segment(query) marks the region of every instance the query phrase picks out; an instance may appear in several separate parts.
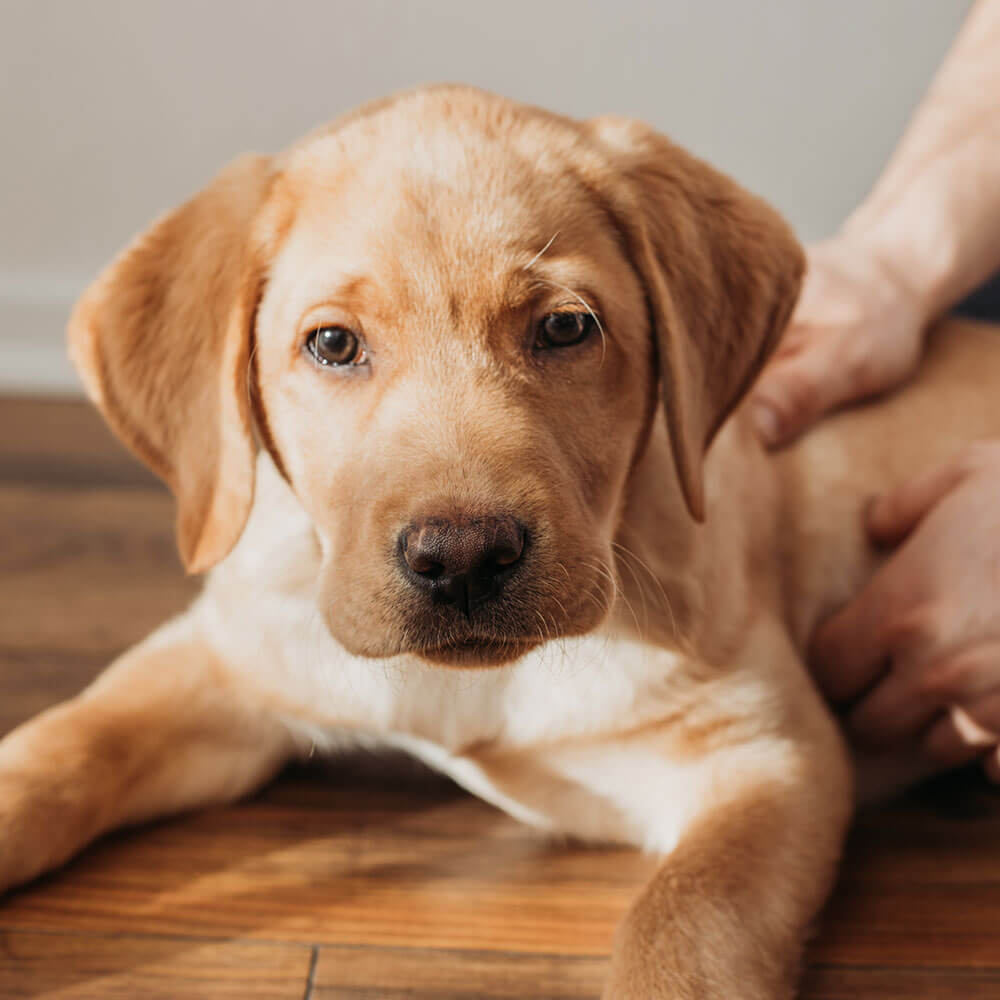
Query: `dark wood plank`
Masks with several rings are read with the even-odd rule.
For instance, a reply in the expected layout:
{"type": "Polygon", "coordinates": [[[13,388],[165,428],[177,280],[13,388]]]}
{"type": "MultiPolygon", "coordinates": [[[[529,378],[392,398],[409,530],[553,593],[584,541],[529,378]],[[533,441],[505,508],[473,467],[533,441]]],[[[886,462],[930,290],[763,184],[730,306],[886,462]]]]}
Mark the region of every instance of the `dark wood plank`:
{"type": "Polygon", "coordinates": [[[60,486],[45,488],[0,483],[0,734],[50,703],[74,694],[119,652],[136,642],[184,606],[197,592],[198,582],[184,576],[177,557],[172,532],[173,504],[166,492],[145,490],[128,491],[102,486],[68,490],[60,486]]]}
{"type": "Polygon", "coordinates": [[[356,947],[321,948],[316,969],[313,1000],[455,1000],[597,1000],[606,971],[606,962],[602,958],[505,952],[500,950],[474,951],[356,947]]]}
{"type": "Polygon", "coordinates": [[[96,410],[88,402],[78,399],[0,397],[0,482],[48,486],[59,485],[66,487],[110,485],[126,488],[164,489],[160,482],[110,434],[96,410]]]}
{"type": "Polygon", "coordinates": [[[109,998],[161,1000],[303,1000],[311,962],[309,947],[241,942],[206,942],[178,939],[151,939],[128,934],[111,936],[0,932],[0,996],[7,1000],[47,997],[60,1000],[105,1000],[109,998]]]}
{"type": "Polygon", "coordinates": [[[948,776],[889,805],[860,815],[848,844],[837,889],[825,913],[821,932],[813,951],[814,960],[860,964],[1000,967],[1000,794],[975,770],[959,775],[948,776]]]}
{"type": "Polygon", "coordinates": [[[197,590],[198,582],[183,575],[172,536],[173,504],[168,495],[158,492],[124,492],[102,486],[68,492],[58,488],[43,491],[26,487],[0,486],[0,523],[3,527],[3,544],[0,548],[0,633],[4,648],[26,649],[33,648],[102,652],[135,641],[197,590]]]}
{"type": "Polygon", "coordinates": [[[904,968],[854,967],[837,964],[821,966],[807,970],[799,1000],[993,1000],[1000,995],[1000,972],[993,970],[937,968],[930,965],[904,968]]]}

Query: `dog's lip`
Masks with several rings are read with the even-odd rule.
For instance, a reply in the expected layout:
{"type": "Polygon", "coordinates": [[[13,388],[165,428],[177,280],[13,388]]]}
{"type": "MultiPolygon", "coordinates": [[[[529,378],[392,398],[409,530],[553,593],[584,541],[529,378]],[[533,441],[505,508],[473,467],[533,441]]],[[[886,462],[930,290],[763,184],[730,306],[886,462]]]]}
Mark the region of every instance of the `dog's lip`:
{"type": "Polygon", "coordinates": [[[449,665],[461,664],[476,665],[486,667],[492,664],[502,665],[520,657],[543,641],[540,637],[529,636],[504,638],[488,636],[471,636],[450,642],[433,645],[423,646],[413,651],[420,658],[449,665]]]}

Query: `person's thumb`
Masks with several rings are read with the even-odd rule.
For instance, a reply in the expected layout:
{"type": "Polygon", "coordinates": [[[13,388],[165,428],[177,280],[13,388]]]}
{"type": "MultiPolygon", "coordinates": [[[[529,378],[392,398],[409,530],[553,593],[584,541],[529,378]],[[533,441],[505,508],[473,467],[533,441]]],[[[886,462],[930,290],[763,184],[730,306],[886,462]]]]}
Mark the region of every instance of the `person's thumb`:
{"type": "Polygon", "coordinates": [[[775,358],[765,369],[751,394],[751,411],[759,436],[767,447],[775,448],[789,443],[828,411],[852,398],[852,386],[827,349],[812,347],[794,355],[775,358]]]}

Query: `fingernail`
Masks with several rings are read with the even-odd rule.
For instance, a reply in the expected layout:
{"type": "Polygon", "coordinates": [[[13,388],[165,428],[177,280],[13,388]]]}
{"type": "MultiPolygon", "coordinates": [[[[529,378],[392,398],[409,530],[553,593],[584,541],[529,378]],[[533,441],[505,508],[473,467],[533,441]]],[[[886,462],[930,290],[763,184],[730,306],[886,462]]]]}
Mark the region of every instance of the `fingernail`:
{"type": "Polygon", "coordinates": [[[963,708],[957,705],[951,705],[949,711],[952,723],[962,740],[972,747],[979,747],[988,748],[995,747],[1000,741],[1000,735],[988,729],[979,723],[963,708]]]}
{"type": "Polygon", "coordinates": [[[758,434],[767,445],[774,445],[778,441],[780,429],[779,419],[777,413],[773,407],[767,403],[757,399],[752,405],[752,418],[755,424],[758,434]]]}

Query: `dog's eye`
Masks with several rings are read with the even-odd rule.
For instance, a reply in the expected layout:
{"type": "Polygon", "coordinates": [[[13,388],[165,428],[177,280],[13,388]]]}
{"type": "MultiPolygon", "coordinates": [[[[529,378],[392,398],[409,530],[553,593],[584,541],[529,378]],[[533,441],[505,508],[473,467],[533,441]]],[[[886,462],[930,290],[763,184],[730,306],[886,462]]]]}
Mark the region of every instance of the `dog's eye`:
{"type": "Polygon", "coordinates": [[[308,335],[306,346],[317,362],[325,366],[361,365],[368,359],[363,343],[357,334],[346,328],[338,326],[324,326],[314,330],[308,335]]]}
{"type": "Polygon", "coordinates": [[[536,346],[543,349],[567,347],[581,342],[593,333],[597,326],[596,318],[590,312],[573,311],[552,312],[543,317],[539,324],[536,339],[536,346]]]}

